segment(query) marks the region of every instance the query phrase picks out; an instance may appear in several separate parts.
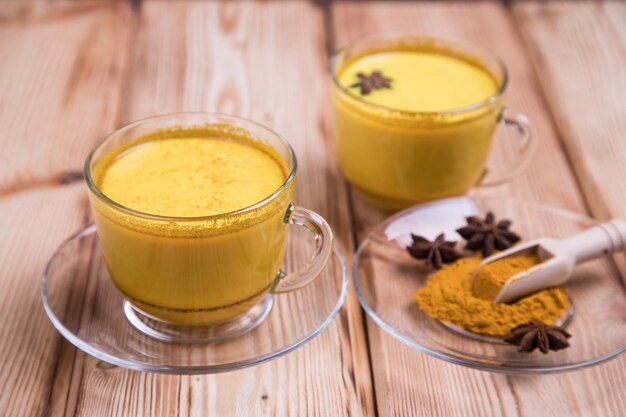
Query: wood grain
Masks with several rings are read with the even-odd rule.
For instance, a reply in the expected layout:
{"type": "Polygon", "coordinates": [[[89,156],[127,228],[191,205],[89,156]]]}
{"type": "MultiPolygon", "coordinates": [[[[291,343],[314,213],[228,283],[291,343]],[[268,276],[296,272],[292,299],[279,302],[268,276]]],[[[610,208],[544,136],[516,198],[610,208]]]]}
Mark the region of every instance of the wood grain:
{"type": "MultiPolygon", "coordinates": [[[[593,369],[564,375],[536,377],[510,377],[475,371],[444,363],[411,350],[381,331],[376,325],[368,320],[368,332],[378,410],[381,416],[431,415],[528,416],[551,415],[619,415],[624,407],[622,396],[616,386],[623,386],[625,362],[623,358],[593,369]]],[[[334,37],[337,47],[363,35],[388,30],[403,30],[423,34],[458,37],[474,41],[494,51],[503,58],[510,72],[511,81],[506,102],[511,108],[524,112],[530,116],[540,143],[538,152],[526,173],[505,186],[487,190],[479,190],[481,194],[512,194],[583,212],[585,207],[573,175],[564,156],[537,79],[508,10],[496,2],[460,2],[431,3],[381,2],[372,3],[336,2],[332,8],[334,37]]],[[[358,196],[353,195],[356,228],[361,239],[370,227],[386,215],[366,205],[358,196]]]]}
{"type": "Polygon", "coordinates": [[[13,194],[28,189],[47,187],[80,180],[83,162],[92,145],[103,137],[111,128],[111,121],[116,120],[124,77],[122,73],[127,56],[126,51],[129,41],[129,26],[130,8],[127,3],[114,4],[88,1],[78,3],[16,2],[2,3],[0,11],[0,82],[0,124],[3,128],[3,138],[0,142],[0,196],[13,194]]]}
{"type": "MultiPolygon", "coordinates": [[[[626,6],[623,2],[606,2],[573,4],[564,2],[539,4],[522,2],[514,5],[514,12],[529,49],[552,114],[584,196],[592,212],[597,218],[626,217],[626,193],[622,192],[626,186],[626,142],[622,139],[626,128],[626,97],[620,93],[626,91],[626,6]]],[[[622,273],[626,277],[626,256],[618,257],[622,273]]]]}
{"type": "MultiPolygon", "coordinates": [[[[296,203],[317,211],[329,220],[344,251],[350,254],[353,250],[345,184],[339,180],[333,152],[324,141],[328,126],[325,113],[326,85],[323,72],[326,64],[322,10],[306,2],[176,2],[152,1],[141,4],[137,34],[131,60],[127,107],[122,116],[125,122],[156,114],[179,111],[209,111],[237,114],[270,125],[294,145],[299,161],[296,203]]],[[[332,325],[309,344],[285,357],[264,365],[231,373],[211,376],[165,376],[133,372],[107,366],[91,358],[78,365],[82,367],[76,410],[79,416],[104,415],[169,416],[176,412],[180,415],[373,415],[373,400],[361,312],[352,295],[350,300],[332,325]]]]}
{"type": "Polygon", "coordinates": [[[0,392],[0,407],[7,416],[41,416],[47,406],[57,371],[57,359],[61,346],[61,337],[47,320],[41,302],[41,274],[49,257],[61,241],[85,222],[86,204],[83,187],[78,184],[70,186],[24,193],[0,200],[0,238],[2,242],[0,253],[0,280],[3,290],[0,294],[0,315],[2,322],[0,329],[0,376],[4,382],[3,388],[0,392]]]}
{"type": "Polygon", "coordinates": [[[88,209],[81,171],[86,153],[100,137],[115,125],[121,89],[128,36],[130,8],[123,4],[91,3],[3,2],[0,6],[0,160],[0,280],[3,290],[0,294],[0,379],[4,382],[0,394],[0,409],[5,416],[40,416],[52,411],[61,416],[65,408],[75,349],[63,340],[46,318],[41,303],[41,273],[57,245],[88,221],[88,209]]]}

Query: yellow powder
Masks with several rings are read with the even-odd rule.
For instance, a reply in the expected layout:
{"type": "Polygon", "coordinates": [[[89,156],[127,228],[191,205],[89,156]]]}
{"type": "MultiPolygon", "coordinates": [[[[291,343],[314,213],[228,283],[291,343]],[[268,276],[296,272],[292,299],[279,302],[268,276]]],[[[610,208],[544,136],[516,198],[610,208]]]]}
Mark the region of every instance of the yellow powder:
{"type": "Polygon", "coordinates": [[[369,75],[374,71],[381,71],[383,75],[392,79],[391,89],[378,89],[362,98],[375,104],[397,109],[420,112],[444,111],[463,107],[481,102],[496,92],[498,87],[495,79],[488,71],[466,60],[437,52],[414,50],[399,50],[397,51],[379,51],[359,57],[342,68],[338,78],[341,85],[351,89],[355,94],[359,94],[359,88],[350,88],[358,79],[357,74],[361,72],[369,75]]]}
{"type": "Polygon", "coordinates": [[[528,256],[521,256],[511,257],[492,262],[480,268],[473,282],[473,292],[478,297],[488,301],[493,301],[496,297],[507,280],[517,274],[523,272],[540,263],[539,259],[535,254],[528,256]]]}
{"type": "Polygon", "coordinates": [[[515,326],[535,320],[552,325],[563,316],[570,306],[566,293],[563,289],[557,288],[546,289],[508,304],[495,304],[490,301],[475,296],[472,290],[471,275],[482,259],[478,255],[471,258],[465,258],[445,266],[430,277],[425,285],[415,293],[414,297],[421,309],[434,318],[457,326],[475,333],[493,336],[504,336],[515,326]]]}
{"type": "Polygon", "coordinates": [[[251,141],[246,142],[218,137],[177,137],[147,141],[122,151],[96,168],[94,175],[96,184],[106,196],[124,206],[145,213],[175,217],[195,217],[215,215],[231,212],[253,205],[274,193],[286,179],[286,171],[282,163],[259,146],[255,146],[251,141]]]}

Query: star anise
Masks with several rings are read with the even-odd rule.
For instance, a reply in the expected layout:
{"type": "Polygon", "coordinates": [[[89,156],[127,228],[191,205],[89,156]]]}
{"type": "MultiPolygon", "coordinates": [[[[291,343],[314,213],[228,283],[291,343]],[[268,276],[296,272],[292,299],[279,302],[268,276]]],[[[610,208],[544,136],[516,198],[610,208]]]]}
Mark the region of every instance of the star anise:
{"type": "Polygon", "coordinates": [[[369,76],[361,72],[357,74],[359,81],[351,85],[350,88],[359,87],[361,88],[360,94],[364,96],[369,94],[373,89],[380,89],[384,88],[391,89],[391,83],[392,79],[384,76],[382,74],[380,71],[375,71],[369,76]]]}
{"type": "Polygon", "coordinates": [[[567,339],[572,336],[562,328],[557,326],[550,326],[538,321],[532,321],[527,324],[520,325],[511,330],[510,335],[503,339],[505,342],[519,346],[518,352],[531,352],[538,348],[542,353],[547,354],[549,350],[557,351],[569,347],[570,345],[567,339]]]}
{"type": "Polygon", "coordinates": [[[437,269],[441,268],[444,263],[450,263],[460,258],[463,255],[455,249],[456,241],[444,241],[444,234],[441,234],[432,242],[421,236],[411,234],[413,242],[411,246],[407,247],[407,251],[416,259],[423,259],[427,261],[427,263],[437,269]]]}
{"type": "Polygon", "coordinates": [[[509,230],[512,223],[510,220],[502,220],[496,223],[494,213],[488,212],[484,220],[476,216],[468,217],[467,220],[468,225],[456,230],[467,242],[465,246],[466,249],[475,250],[482,249],[483,256],[488,257],[493,253],[494,249],[503,250],[507,249],[520,240],[520,236],[509,230]]]}

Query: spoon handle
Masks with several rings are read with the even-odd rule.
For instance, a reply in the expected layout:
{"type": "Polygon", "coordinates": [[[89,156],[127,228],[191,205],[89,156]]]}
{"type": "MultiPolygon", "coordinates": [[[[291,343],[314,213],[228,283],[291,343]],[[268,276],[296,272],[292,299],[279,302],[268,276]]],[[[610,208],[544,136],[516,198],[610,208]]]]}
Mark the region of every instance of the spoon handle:
{"type": "Polygon", "coordinates": [[[570,237],[562,241],[567,247],[574,257],[576,264],[582,263],[592,259],[618,251],[626,249],[626,220],[620,219],[612,219],[570,237]]]}

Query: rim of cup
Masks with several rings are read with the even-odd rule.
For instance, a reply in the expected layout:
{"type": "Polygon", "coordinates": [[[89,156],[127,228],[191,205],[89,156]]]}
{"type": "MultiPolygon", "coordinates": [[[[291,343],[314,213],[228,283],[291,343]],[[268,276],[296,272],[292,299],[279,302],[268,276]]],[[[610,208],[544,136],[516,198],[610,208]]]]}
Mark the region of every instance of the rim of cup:
{"type": "Polygon", "coordinates": [[[214,112],[176,112],[156,115],[140,119],[126,124],[106,135],[100,142],[95,145],[85,160],[84,169],[84,177],[88,187],[98,199],[110,206],[127,214],[151,220],[187,222],[214,220],[239,215],[256,210],[270,203],[291,186],[295,179],[297,164],[296,154],[291,145],[279,134],[271,128],[249,119],[232,115],[214,112]],[[99,149],[115,136],[120,134],[146,122],[175,118],[182,116],[217,117],[239,121],[261,129],[278,139],[286,148],[290,158],[288,175],[279,188],[263,199],[249,206],[229,212],[205,216],[187,217],[166,216],[142,212],[123,205],[107,196],[96,185],[91,172],[91,164],[95,155],[99,149]]]}
{"type": "Polygon", "coordinates": [[[415,34],[399,31],[388,31],[368,35],[356,39],[348,43],[336,51],[329,60],[329,71],[334,87],[344,94],[364,105],[387,112],[398,113],[412,117],[419,116],[448,115],[459,114],[472,111],[490,105],[502,97],[508,85],[509,79],[508,71],[503,61],[494,53],[471,42],[458,38],[415,34]],[[386,40],[394,41],[411,40],[427,43],[459,47],[479,53],[477,57],[482,62],[481,56],[485,56],[494,61],[501,73],[501,79],[495,92],[484,100],[466,106],[440,111],[414,111],[390,107],[370,102],[341,84],[337,78],[337,67],[338,63],[350,49],[362,45],[378,40],[386,40]]]}

